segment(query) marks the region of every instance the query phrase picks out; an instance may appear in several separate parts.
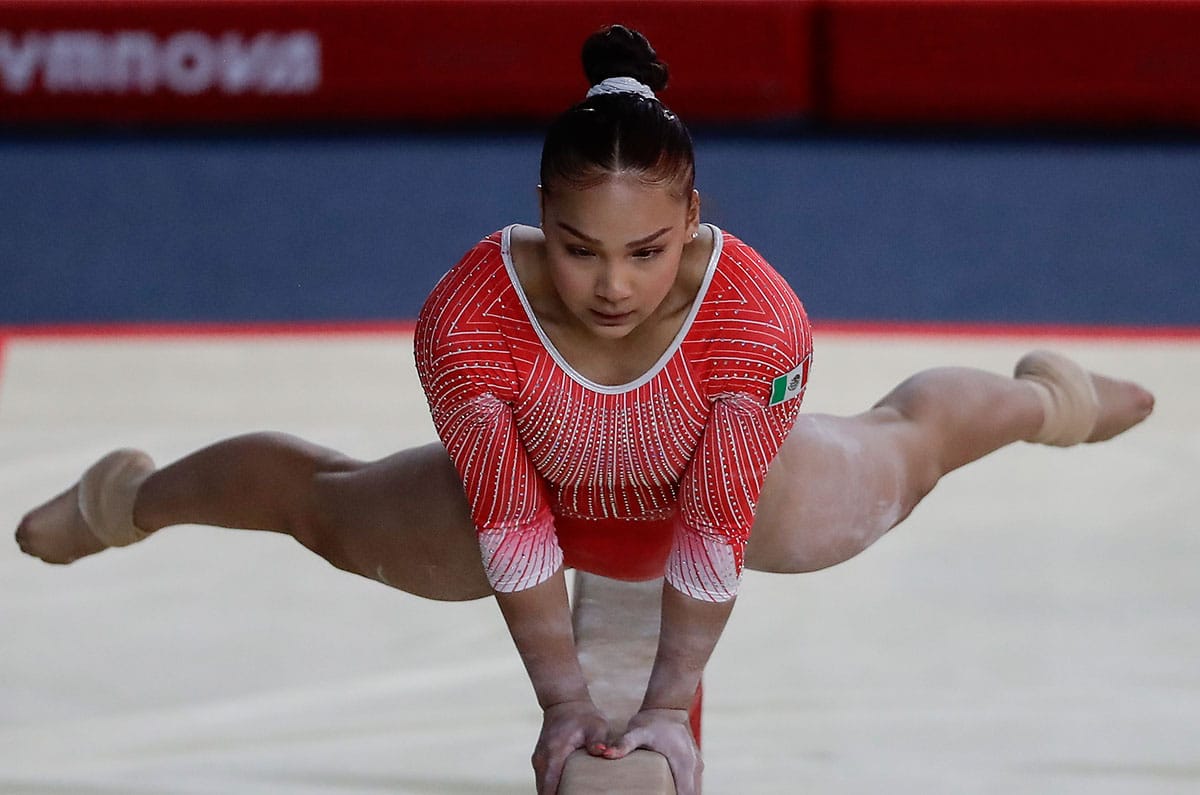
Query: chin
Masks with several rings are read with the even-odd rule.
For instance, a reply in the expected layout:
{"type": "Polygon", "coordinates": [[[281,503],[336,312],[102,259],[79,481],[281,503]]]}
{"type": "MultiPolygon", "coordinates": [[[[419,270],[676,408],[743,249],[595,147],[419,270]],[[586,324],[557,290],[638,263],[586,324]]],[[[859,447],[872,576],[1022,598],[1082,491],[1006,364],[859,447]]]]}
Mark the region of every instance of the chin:
{"type": "Polygon", "coordinates": [[[608,339],[618,339],[626,336],[634,330],[643,319],[636,311],[632,311],[617,319],[606,320],[588,310],[582,318],[589,329],[597,336],[608,339]]]}
{"type": "Polygon", "coordinates": [[[636,326],[632,323],[616,325],[607,325],[591,324],[590,329],[594,336],[605,339],[621,339],[630,335],[636,326]]]}

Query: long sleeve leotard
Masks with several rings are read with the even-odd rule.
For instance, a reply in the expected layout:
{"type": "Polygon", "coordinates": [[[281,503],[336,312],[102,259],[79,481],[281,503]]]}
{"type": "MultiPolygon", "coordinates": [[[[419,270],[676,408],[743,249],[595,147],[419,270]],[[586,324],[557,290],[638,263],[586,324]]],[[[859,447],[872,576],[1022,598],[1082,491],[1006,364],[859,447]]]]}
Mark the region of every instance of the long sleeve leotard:
{"type": "Polygon", "coordinates": [[[591,382],[564,360],[537,322],[522,291],[509,252],[510,227],[481,241],[438,283],[419,315],[415,344],[417,367],[439,435],[461,476],[479,536],[485,569],[495,591],[520,591],[548,579],[562,564],[626,580],[664,576],[679,591],[706,601],[726,601],[736,594],[758,497],[768,466],[793,425],[807,380],[812,336],[802,305],[788,284],[747,244],[714,228],[715,246],[702,286],[678,335],[653,367],[632,383],[612,387],[591,382]]]}

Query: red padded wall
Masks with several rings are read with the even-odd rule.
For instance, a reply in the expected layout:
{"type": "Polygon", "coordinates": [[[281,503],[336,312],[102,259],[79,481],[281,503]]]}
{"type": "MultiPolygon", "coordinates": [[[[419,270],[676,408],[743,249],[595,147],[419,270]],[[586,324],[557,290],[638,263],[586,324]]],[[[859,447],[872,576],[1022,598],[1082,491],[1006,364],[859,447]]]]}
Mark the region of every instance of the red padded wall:
{"type": "Polygon", "coordinates": [[[405,0],[6,0],[0,3],[0,121],[212,122],[337,120],[457,123],[466,121],[545,120],[582,96],[585,86],[577,61],[583,37],[603,24],[619,21],[645,31],[676,74],[663,99],[689,121],[750,122],[807,118],[829,123],[1168,125],[1200,126],[1200,0],[405,0]]]}
{"type": "Polygon", "coordinates": [[[1200,4],[1191,0],[829,0],[821,7],[826,111],[830,122],[882,122],[1018,124],[1027,122],[1102,125],[1167,124],[1200,124],[1200,4]]]}
{"type": "Polygon", "coordinates": [[[0,78],[0,119],[36,120],[181,121],[239,121],[316,119],[450,121],[550,117],[581,98],[586,88],[578,53],[585,36],[606,23],[621,22],[644,30],[676,75],[663,99],[688,120],[756,121],[798,117],[808,111],[811,3],[770,0],[625,0],[605,2],[574,0],[237,0],[117,0],[101,3],[72,0],[10,0],[0,5],[0,78]],[[236,32],[236,55],[250,71],[232,72],[221,41],[236,32]],[[255,74],[250,44],[263,36],[275,36],[255,74]],[[275,67],[286,92],[264,90],[275,67]],[[281,42],[293,51],[270,51],[281,42]]]}

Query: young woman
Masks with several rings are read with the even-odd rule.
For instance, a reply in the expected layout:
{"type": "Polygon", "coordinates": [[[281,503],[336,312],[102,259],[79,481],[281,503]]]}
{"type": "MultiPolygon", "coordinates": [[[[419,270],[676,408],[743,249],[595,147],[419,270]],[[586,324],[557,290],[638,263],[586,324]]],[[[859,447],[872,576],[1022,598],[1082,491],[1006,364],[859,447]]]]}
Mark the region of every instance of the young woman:
{"type": "Polygon", "coordinates": [[[641,35],[616,25],[589,38],[583,49],[589,96],[555,120],[546,137],[541,164],[541,227],[510,226],[478,243],[437,285],[421,313],[415,340],[417,365],[441,441],[368,464],[288,436],[260,433],[222,441],[159,470],[141,451],[118,450],[91,467],[76,486],[25,516],[16,534],[22,550],[51,563],[66,563],[180,523],[267,530],[289,534],[334,565],[420,596],[446,601],[496,596],[544,712],[534,759],[538,792],[553,793],[567,755],[578,747],[613,759],[645,746],[666,755],[681,795],[698,792],[701,761],[686,718],[699,678],[732,609],[743,567],[775,572],[810,572],[853,557],[901,521],[946,473],[1020,439],[1059,445],[1107,440],[1149,416],[1154,399],[1137,385],[1090,374],[1062,357],[1039,351],[1018,362],[1014,379],[959,367],[922,372],[906,380],[865,413],[850,417],[797,415],[812,352],[808,322],[796,294],[754,251],[729,233],[701,223],[691,140],[682,123],[653,94],[666,85],[667,70],[641,35]],[[574,649],[563,571],[568,566],[626,579],[665,577],[661,644],[641,710],[622,737],[610,739],[606,719],[592,703],[574,649]]]}

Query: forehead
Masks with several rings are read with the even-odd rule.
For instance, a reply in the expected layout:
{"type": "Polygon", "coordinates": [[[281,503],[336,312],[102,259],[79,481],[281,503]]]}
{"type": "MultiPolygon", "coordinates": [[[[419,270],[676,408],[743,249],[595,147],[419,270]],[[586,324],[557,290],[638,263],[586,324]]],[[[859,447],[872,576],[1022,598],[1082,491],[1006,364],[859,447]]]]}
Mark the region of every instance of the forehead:
{"type": "Polygon", "coordinates": [[[688,204],[671,185],[647,183],[632,175],[621,173],[606,178],[598,183],[584,187],[555,186],[552,190],[543,192],[544,211],[547,216],[569,221],[573,227],[582,224],[607,227],[618,226],[624,228],[661,225],[664,218],[670,217],[672,222],[682,219],[688,204]]]}

